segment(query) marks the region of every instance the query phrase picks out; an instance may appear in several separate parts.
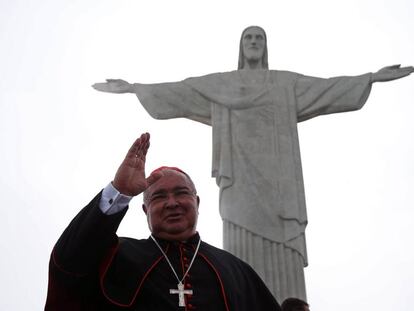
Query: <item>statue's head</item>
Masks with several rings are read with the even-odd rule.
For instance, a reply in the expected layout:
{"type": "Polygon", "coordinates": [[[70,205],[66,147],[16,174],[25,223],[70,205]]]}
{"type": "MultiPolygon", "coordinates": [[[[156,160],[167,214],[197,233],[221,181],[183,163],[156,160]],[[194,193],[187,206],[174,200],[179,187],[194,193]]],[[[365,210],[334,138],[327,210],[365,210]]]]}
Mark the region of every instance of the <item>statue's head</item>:
{"type": "Polygon", "coordinates": [[[240,41],[239,60],[238,65],[238,69],[242,69],[245,68],[246,62],[258,62],[261,66],[262,69],[268,69],[268,64],[267,41],[266,34],[263,28],[256,26],[248,26],[242,33],[240,41]]]}

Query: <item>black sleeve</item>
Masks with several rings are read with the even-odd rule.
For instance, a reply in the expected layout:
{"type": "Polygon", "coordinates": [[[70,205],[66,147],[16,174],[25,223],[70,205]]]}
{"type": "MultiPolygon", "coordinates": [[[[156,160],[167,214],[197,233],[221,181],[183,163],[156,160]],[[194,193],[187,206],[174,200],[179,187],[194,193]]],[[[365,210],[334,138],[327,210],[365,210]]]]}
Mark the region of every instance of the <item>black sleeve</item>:
{"type": "Polygon", "coordinates": [[[99,205],[101,194],[100,192],[87,206],[80,211],[65,230],[57,242],[51,255],[49,266],[49,279],[47,300],[45,310],[83,310],[86,302],[87,306],[94,295],[99,287],[99,267],[106,255],[118,244],[118,239],[116,235],[116,231],[127,210],[127,209],[112,215],[106,215],[100,210],[99,205]]]}
{"type": "Polygon", "coordinates": [[[106,215],[100,210],[99,205],[101,194],[100,192],[86,207],[82,209],[65,230],[57,242],[53,251],[54,259],[59,266],[67,271],[79,274],[84,274],[95,271],[104,257],[106,253],[117,241],[116,231],[120,223],[126,212],[126,209],[118,213],[111,215],[106,215]]]}

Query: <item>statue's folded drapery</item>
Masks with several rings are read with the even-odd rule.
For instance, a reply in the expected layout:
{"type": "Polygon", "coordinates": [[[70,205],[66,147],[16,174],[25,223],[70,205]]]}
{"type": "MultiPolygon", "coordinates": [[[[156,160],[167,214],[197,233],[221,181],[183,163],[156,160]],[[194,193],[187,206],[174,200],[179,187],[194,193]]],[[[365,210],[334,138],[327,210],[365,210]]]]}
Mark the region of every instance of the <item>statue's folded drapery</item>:
{"type": "Polygon", "coordinates": [[[275,276],[269,276],[269,265],[274,274],[279,274],[276,267],[271,268],[275,261],[251,259],[253,253],[263,257],[272,248],[269,243],[274,243],[274,250],[278,247],[287,248],[294,253],[298,267],[292,269],[302,271],[301,275],[292,278],[303,279],[303,265],[307,265],[305,237],[305,229],[307,221],[304,190],[297,127],[297,123],[320,115],[356,110],[361,108],[368,97],[371,87],[371,74],[352,77],[338,77],[327,79],[316,78],[285,71],[261,70],[262,79],[256,83],[248,76],[255,71],[244,70],[221,73],[187,79],[181,82],[154,84],[134,84],[135,91],[141,103],[153,118],[163,119],[184,117],[210,125],[213,130],[213,145],[212,176],[216,178],[220,191],[220,213],[225,223],[224,240],[225,247],[252,265],[263,278],[278,299],[284,299],[286,294],[306,298],[304,288],[297,293],[281,288],[291,281],[274,280],[275,276]],[[246,241],[248,235],[254,236],[254,243],[246,241]],[[258,243],[256,238],[263,238],[262,242],[258,243]],[[250,244],[250,249],[244,250],[250,244]]]}

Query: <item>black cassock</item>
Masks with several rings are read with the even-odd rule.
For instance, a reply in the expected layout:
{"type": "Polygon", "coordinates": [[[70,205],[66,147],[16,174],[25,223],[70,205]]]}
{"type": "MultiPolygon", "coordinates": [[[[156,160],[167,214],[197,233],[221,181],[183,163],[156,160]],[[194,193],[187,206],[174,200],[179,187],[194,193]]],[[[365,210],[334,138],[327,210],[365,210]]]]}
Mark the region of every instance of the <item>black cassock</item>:
{"type": "MultiPolygon", "coordinates": [[[[99,194],[75,217],[59,239],[53,250],[50,261],[48,293],[45,310],[67,311],[92,310],[134,310],[157,311],[180,310],[219,311],[224,310],[239,311],[280,310],[279,305],[260,278],[250,266],[229,253],[202,242],[199,251],[191,268],[183,283],[186,290],[193,290],[192,294],[185,294],[185,307],[178,307],[178,294],[170,294],[170,289],[177,289],[178,282],[167,262],[158,248],[151,239],[138,240],[129,238],[117,238],[116,231],[127,210],[111,215],[106,215],[101,212],[99,205],[101,194],[99,194]]],[[[157,239],[169,258],[180,279],[183,276],[194,254],[199,238],[198,233],[185,243],[173,242],[157,239]]]]}

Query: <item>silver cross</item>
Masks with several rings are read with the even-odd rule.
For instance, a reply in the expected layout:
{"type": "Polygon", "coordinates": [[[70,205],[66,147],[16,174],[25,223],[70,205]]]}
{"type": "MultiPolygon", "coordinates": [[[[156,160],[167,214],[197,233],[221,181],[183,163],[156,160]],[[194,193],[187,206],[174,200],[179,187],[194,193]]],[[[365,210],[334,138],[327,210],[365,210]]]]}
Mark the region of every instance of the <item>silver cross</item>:
{"type": "Polygon", "coordinates": [[[178,289],[170,289],[170,294],[178,294],[179,300],[179,306],[181,307],[185,307],[185,302],[184,295],[192,295],[193,293],[193,291],[192,290],[184,289],[184,286],[181,282],[177,284],[178,289]]]}

